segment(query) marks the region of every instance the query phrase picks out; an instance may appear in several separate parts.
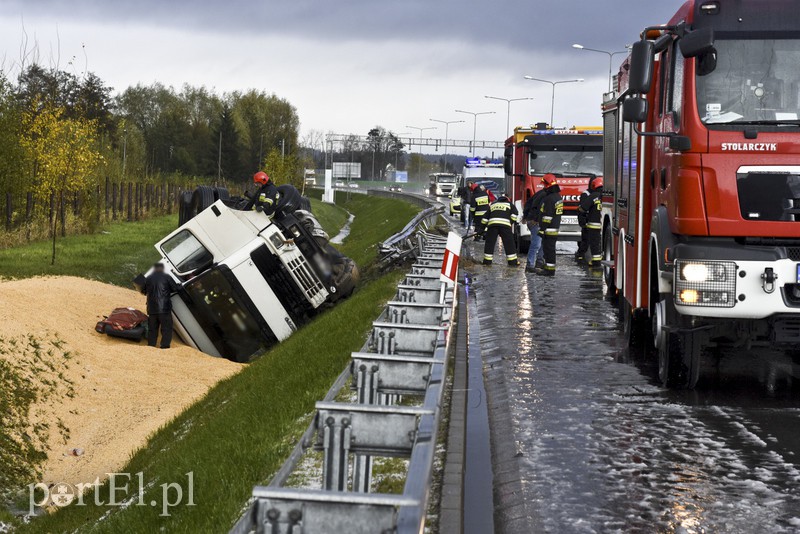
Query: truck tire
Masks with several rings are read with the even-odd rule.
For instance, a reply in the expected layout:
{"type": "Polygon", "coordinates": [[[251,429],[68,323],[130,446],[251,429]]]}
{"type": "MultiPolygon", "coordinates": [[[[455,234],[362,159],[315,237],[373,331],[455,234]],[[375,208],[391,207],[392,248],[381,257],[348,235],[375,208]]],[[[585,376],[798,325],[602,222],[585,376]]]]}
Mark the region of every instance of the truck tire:
{"type": "Polygon", "coordinates": [[[229,192],[227,188],[223,187],[214,187],[213,190],[214,201],[221,200],[229,200],[231,197],[229,192]]]}
{"type": "Polygon", "coordinates": [[[211,206],[215,201],[215,197],[214,188],[207,186],[198,186],[193,193],[192,204],[193,216],[201,212],[211,206]]]}
{"type": "Polygon", "coordinates": [[[603,259],[605,263],[603,266],[604,279],[607,287],[607,294],[610,296],[617,296],[616,277],[615,269],[609,266],[611,261],[613,261],[613,235],[610,228],[607,224],[603,233],[603,259]]]}
{"type": "Polygon", "coordinates": [[[652,320],[653,325],[652,330],[654,340],[658,355],[658,379],[666,388],[694,389],[699,379],[699,372],[702,353],[703,335],[697,331],[689,331],[681,330],[671,331],[669,327],[678,324],[679,319],[672,301],[672,295],[662,295],[655,307],[652,320]]]}
{"type": "Polygon", "coordinates": [[[187,222],[193,217],[192,210],[192,204],[193,192],[189,191],[184,191],[186,192],[182,192],[179,201],[179,226],[181,226],[187,222]]]}

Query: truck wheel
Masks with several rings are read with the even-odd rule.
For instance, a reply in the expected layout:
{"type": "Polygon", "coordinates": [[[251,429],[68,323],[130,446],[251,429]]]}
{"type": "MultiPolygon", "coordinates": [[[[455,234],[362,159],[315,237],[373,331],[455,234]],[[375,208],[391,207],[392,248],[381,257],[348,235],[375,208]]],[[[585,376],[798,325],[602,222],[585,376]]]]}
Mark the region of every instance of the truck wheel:
{"type": "Polygon", "coordinates": [[[604,278],[606,285],[608,294],[612,296],[616,295],[617,291],[616,282],[616,275],[615,271],[612,267],[608,266],[613,259],[613,235],[610,228],[607,225],[604,231],[603,256],[604,262],[606,262],[603,267],[604,278]]]}
{"type": "Polygon", "coordinates": [[[214,187],[213,190],[214,201],[221,200],[230,200],[230,194],[227,188],[223,187],[214,187]]]}
{"type": "Polygon", "coordinates": [[[670,388],[693,389],[698,382],[702,347],[701,342],[702,336],[696,332],[665,332],[658,348],[659,379],[664,386],[670,388]]]}

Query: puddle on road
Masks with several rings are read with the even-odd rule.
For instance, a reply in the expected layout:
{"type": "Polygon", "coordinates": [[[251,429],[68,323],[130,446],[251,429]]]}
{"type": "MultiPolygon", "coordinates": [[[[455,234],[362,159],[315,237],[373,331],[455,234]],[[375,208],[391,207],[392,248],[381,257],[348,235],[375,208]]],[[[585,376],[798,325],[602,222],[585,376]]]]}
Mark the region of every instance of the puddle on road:
{"type": "Polygon", "coordinates": [[[514,414],[514,436],[522,456],[523,478],[528,511],[542,530],[557,532],[636,531],[735,532],[790,532],[800,530],[800,402],[796,384],[800,383],[800,368],[784,355],[732,354],[721,360],[707,358],[702,386],[693,392],[666,391],[656,383],[656,360],[646,351],[629,349],[621,336],[615,308],[605,299],[602,281],[576,265],[569,256],[560,255],[558,275],[553,279],[544,279],[496,265],[490,269],[478,266],[471,268],[482,328],[481,343],[485,363],[502,364],[514,414]]]}

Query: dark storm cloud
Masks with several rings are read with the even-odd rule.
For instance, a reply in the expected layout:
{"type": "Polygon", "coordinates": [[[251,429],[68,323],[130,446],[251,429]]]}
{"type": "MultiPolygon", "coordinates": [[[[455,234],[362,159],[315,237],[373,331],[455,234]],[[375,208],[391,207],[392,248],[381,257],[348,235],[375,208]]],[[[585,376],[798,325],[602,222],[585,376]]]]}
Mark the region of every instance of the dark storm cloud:
{"type": "Polygon", "coordinates": [[[598,48],[617,49],[635,36],[634,32],[647,24],[665,22],[682,2],[678,0],[523,0],[490,1],[484,0],[263,0],[259,1],[237,0],[221,1],[199,0],[140,0],[135,2],[100,0],[74,0],[67,2],[56,0],[6,0],[0,10],[5,15],[49,16],[61,20],[97,20],[116,23],[143,23],[186,30],[193,28],[225,34],[284,34],[318,40],[419,41],[442,39],[478,42],[501,47],[562,50],[575,42],[598,48]]]}

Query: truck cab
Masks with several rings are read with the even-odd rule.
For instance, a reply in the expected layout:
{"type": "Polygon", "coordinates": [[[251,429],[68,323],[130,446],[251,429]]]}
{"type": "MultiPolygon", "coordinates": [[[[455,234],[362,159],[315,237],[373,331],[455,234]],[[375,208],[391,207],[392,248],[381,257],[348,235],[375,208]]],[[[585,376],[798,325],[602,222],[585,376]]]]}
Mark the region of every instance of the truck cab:
{"type": "Polygon", "coordinates": [[[310,213],[300,210],[287,214],[279,213],[273,219],[261,212],[233,209],[220,199],[160,241],[155,246],[167,271],[181,288],[172,298],[176,331],[187,344],[205,353],[238,361],[246,361],[259,350],[286,339],[324,305],[352,292],[354,283],[346,277],[336,276],[335,267],[343,257],[327,244],[327,236],[310,213]]]}
{"type": "MultiPolygon", "coordinates": [[[[581,232],[578,223],[577,212],[581,194],[586,190],[591,179],[603,175],[603,146],[602,127],[575,127],[567,129],[555,129],[541,122],[533,127],[515,127],[514,135],[506,140],[504,166],[506,186],[506,192],[522,213],[525,202],[538,191],[542,189],[541,177],[550,173],[557,175],[564,202],[564,209],[559,236],[560,240],[579,241],[581,232]]],[[[525,251],[530,241],[529,230],[520,224],[520,248],[525,251]]]]}
{"type": "Polygon", "coordinates": [[[458,187],[458,176],[453,173],[433,173],[429,175],[429,195],[437,197],[443,197],[451,195],[458,187]]]}

